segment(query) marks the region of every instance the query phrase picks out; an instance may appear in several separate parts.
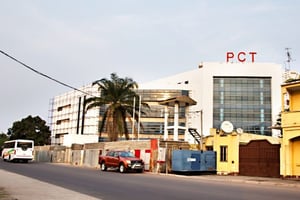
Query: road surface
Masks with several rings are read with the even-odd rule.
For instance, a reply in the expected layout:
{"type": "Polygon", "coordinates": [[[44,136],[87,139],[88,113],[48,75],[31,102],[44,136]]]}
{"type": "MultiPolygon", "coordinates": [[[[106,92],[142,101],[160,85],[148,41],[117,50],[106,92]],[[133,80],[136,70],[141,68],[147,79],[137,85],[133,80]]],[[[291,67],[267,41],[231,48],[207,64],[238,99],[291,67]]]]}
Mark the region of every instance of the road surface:
{"type": "Polygon", "coordinates": [[[229,199],[234,200],[249,199],[283,200],[296,199],[300,199],[300,188],[278,187],[273,185],[251,184],[241,182],[215,181],[208,178],[204,179],[196,176],[175,176],[173,175],[165,176],[149,173],[131,173],[121,174],[114,171],[102,172],[98,169],[86,168],[63,165],[59,164],[43,163],[38,163],[32,162],[27,164],[23,163],[10,163],[0,160],[0,169],[2,169],[25,176],[30,177],[49,184],[57,186],[96,198],[106,200],[124,200],[141,199],[146,200],[161,199],[166,200],[199,199],[220,200],[229,199]]]}

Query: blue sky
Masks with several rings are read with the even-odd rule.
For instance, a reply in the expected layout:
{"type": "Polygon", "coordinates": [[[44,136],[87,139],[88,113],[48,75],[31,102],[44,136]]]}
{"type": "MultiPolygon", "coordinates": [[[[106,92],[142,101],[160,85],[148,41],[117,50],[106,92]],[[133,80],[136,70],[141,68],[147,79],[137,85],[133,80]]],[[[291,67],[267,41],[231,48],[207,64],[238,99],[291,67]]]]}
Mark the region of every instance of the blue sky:
{"type": "MultiPolygon", "coordinates": [[[[253,51],[257,52],[255,62],[268,62],[280,64],[284,67],[286,59],[285,48],[290,48],[292,59],[291,66],[292,70],[300,71],[300,29],[298,24],[300,17],[300,1],[292,0],[229,0],[223,1],[201,0],[114,0],[110,1],[98,0],[64,0],[39,1],[29,0],[25,1],[17,0],[15,1],[2,1],[0,8],[0,49],[6,52],[39,71],[75,87],[85,85],[101,78],[108,77],[113,71],[122,77],[128,76],[141,83],[197,68],[198,64],[202,62],[226,62],[226,52],[253,51]]],[[[30,115],[38,115],[48,122],[49,101],[52,97],[71,90],[32,72],[1,54],[0,59],[1,76],[0,83],[1,93],[0,116],[0,132],[6,132],[8,128],[12,127],[12,123],[30,115]]]]}

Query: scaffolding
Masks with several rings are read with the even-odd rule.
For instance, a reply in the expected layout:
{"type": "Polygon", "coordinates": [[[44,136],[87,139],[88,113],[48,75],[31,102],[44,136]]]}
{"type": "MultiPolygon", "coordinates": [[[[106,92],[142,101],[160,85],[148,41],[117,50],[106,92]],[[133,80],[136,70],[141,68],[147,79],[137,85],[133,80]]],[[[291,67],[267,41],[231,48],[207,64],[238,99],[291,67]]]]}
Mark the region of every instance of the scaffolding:
{"type": "Polygon", "coordinates": [[[60,145],[64,145],[66,138],[77,138],[81,140],[76,143],[96,142],[98,141],[98,134],[99,112],[99,108],[92,108],[87,111],[85,105],[85,100],[90,97],[99,96],[98,87],[90,85],[84,86],[79,91],[75,90],[57,96],[51,99],[49,103],[49,118],[51,133],[51,144],[60,145]],[[91,141],[90,142],[91,138],[97,138],[97,141],[91,141]],[[94,137],[88,137],[93,135],[94,137]],[[81,91],[85,93],[79,92],[81,91]]]}

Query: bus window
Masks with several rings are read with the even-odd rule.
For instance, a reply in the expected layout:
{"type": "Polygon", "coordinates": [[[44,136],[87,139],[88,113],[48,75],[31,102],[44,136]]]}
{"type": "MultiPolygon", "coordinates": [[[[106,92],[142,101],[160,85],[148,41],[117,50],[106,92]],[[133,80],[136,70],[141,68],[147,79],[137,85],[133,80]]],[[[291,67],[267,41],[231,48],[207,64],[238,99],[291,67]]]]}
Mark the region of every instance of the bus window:
{"type": "Polygon", "coordinates": [[[27,150],[28,148],[32,148],[32,142],[18,142],[17,145],[17,147],[22,148],[22,150],[27,150]]]}

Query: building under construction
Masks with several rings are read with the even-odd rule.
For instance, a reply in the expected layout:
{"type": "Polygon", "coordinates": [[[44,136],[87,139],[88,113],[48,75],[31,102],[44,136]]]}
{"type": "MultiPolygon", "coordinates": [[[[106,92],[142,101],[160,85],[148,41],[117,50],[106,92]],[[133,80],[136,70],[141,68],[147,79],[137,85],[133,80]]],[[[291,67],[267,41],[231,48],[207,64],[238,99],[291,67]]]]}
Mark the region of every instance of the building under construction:
{"type": "MultiPolygon", "coordinates": [[[[272,63],[203,63],[196,69],[139,85],[139,89],[136,91],[142,102],[148,103],[150,108],[146,113],[139,116],[142,127],[136,132],[137,124],[131,123],[135,120],[128,121],[128,127],[130,135],[130,139],[143,139],[160,138],[166,140],[182,140],[192,143],[196,143],[196,139],[188,130],[194,130],[204,136],[209,135],[211,128],[220,129],[224,121],[228,121],[232,126],[233,130],[241,130],[248,133],[270,136],[274,134],[270,128],[276,120],[277,116],[280,111],[280,86],[282,82],[283,71],[280,65],[272,63]],[[185,96],[184,101],[180,103],[181,96],[185,96]]],[[[54,97],[51,102],[50,117],[51,115],[52,144],[58,144],[66,146],[70,146],[75,143],[82,144],[103,141],[107,138],[105,133],[99,135],[98,126],[106,107],[95,108],[86,111],[84,100],[92,96],[99,96],[98,86],[91,84],[80,89],[80,91],[71,91],[59,96],[54,97]]],[[[119,137],[121,141],[125,137],[119,137]]]]}
{"type": "Polygon", "coordinates": [[[51,139],[51,144],[55,145],[59,145],[70,146],[75,143],[81,144],[84,143],[94,142],[98,141],[98,130],[99,112],[99,108],[94,108],[86,110],[85,104],[85,100],[90,97],[95,96],[99,96],[98,87],[91,84],[78,89],[57,96],[50,100],[50,108],[49,115],[50,113],[51,139]]]}

